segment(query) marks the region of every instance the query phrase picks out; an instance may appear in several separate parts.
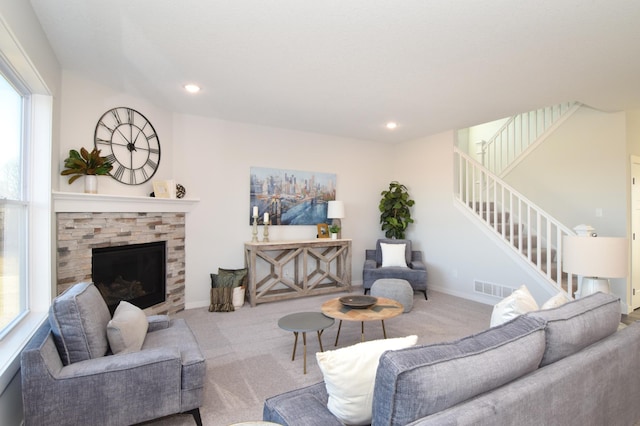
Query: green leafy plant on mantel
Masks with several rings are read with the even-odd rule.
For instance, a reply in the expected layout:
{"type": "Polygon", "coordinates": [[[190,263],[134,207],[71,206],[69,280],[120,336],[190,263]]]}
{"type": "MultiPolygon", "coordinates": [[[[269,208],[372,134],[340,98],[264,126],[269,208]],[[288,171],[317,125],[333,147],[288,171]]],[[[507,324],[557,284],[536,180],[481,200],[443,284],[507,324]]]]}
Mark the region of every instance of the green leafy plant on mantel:
{"type": "Polygon", "coordinates": [[[379,206],[380,214],[380,222],[387,238],[404,239],[407,226],[415,221],[411,217],[411,213],[410,209],[416,202],[410,198],[407,188],[403,185],[396,181],[392,181],[389,185],[389,189],[381,192],[382,197],[379,206]]]}
{"type": "Polygon", "coordinates": [[[65,169],[61,172],[61,175],[66,176],[70,176],[68,183],[71,184],[80,177],[86,175],[105,175],[109,173],[113,167],[106,157],[100,156],[100,151],[95,148],[90,152],[83,148],[81,148],[79,153],[77,150],[69,150],[69,157],[64,160],[64,165],[65,169]]]}
{"type": "Polygon", "coordinates": [[[341,229],[340,226],[334,224],[329,226],[329,232],[335,234],[337,234],[340,230],[341,229]]]}

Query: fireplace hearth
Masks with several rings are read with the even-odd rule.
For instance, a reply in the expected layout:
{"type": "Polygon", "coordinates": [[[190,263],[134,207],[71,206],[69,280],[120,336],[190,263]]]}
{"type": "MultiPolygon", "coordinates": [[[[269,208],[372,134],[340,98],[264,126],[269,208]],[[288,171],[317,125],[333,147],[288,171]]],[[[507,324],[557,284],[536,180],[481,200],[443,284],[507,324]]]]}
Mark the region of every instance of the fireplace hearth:
{"type": "Polygon", "coordinates": [[[93,281],[105,300],[111,312],[114,312],[119,302],[124,300],[144,309],[165,301],[166,287],[166,241],[96,248],[92,248],[92,273],[93,281]]]}
{"type": "MultiPolygon", "coordinates": [[[[160,302],[144,309],[146,315],[173,314],[185,308],[185,212],[68,212],[57,212],[57,295],[76,283],[83,281],[97,281],[92,272],[93,249],[150,243],[165,242],[165,291],[160,302]]],[[[120,280],[115,274],[112,279],[131,293],[140,292],[140,286],[146,292],[142,279],[120,273],[120,280]]],[[[150,209],[159,201],[144,199],[143,207],[132,203],[132,208],[146,207],[150,209]]],[[[164,203],[159,203],[159,207],[164,207],[164,203]]],[[[111,204],[105,203],[105,209],[111,204]]]]}

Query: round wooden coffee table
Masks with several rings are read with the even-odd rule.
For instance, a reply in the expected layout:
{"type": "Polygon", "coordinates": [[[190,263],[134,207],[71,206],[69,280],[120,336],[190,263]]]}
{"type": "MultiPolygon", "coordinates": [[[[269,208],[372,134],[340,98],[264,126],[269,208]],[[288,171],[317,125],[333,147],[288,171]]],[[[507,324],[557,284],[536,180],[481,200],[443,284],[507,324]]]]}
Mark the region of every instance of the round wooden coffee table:
{"type": "Polygon", "coordinates": [[[340,298],[336,298],[326,301],[321,308],[322,313],[329,317],[340,320],[334,347],[337,346],[342,323],[343,320],[348,321],[357,321],[361,322],[361,341],[364,342],[364,321],[375,321],[380,320],[382,324],[383,334],[384,338],[387,339],[384,320],[399,316],[403,311],[403,305],[395,300],[381,297],[377,297],[377,302],[371,307],[364,309],[352,308],[345,306],[340,302],[340,298]]]}

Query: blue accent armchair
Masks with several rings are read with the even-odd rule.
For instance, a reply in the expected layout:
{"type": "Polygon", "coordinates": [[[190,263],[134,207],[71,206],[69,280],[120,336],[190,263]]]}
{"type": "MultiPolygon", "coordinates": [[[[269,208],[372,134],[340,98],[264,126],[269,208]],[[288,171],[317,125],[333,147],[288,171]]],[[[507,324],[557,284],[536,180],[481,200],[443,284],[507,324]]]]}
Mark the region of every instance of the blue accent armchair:
{"type": "Polygon", "coordinates": [[[147,316],[148,329],[140,350],[111,355],[107,334],[107,324],[111,318],[108,308],[96,287],[90,283],[78,283],[54,299],[48,320],[37,331],[21,354],[21,376],[25,426],[62,425],[130,425],[177,413],[191,413],[197,425],[202,425],[199,408],[202,404],[205,378],[205,360],[189,327],[183,319],[170,319],[165,315],[147,316]]]}
{"type": "Polygon", "coordinates": [[[376,249],[365,250],[365,261],[363,269],[363,281],[364,293],[367,294],[376,280],[388,278],[403,279],[409,282],[414,290],[423,292],[427,300],[427,273],[426,266],[423,260],[422,252],[412,250],[411,240],[403,239],[379,239],[376,244],[376,249]],[[392,266],[386,267],[382,267],[383,261],[382,254],[381,243],[390,244],[405,244],[405,258],[407,267],[392,266]]]}

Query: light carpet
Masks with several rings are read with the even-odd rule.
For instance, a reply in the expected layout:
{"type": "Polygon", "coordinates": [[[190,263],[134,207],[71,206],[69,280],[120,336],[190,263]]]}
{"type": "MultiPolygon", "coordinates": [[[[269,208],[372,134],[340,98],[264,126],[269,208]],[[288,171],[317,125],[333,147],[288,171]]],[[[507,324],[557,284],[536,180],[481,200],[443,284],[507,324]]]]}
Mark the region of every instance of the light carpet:
{"type": "MultiPolygon", "coordinates": [[[[207,362],[204,401],[200,410],[204,426],[223,426],[262,419],[262,407],[265,399],[283,392],[322,381],[322,376],[314,355],[319,349],[316,333],[307,333],[307,375],[303,374],[303,355],[302,338],[300,334],[295,362],[291,360],[294,338],[293,333],[280,329],[277,324],[278,319],[290,313],[308,311],[319,311],[324,301],[345,295],[345,292],[327,295],[261,304],[251,308],[248,303],[233,313],[208,312],[207,308],[187,310],[176,314],[176,318],[184,318],[195,334],[207,362]]],[[[491,306],[431,291],[427,301],[421,293],[415,293],[413,309],[409,312],[385,321],[387,337],[400,337],[414,334],[418,336],[418,345],[454,340],[488,328],[492,310],[491,306]]],[[[352,345],[360,342],[360,323],[344,321],[342,325],[338,348],[352,345]]],[[[176,415],[145,423],[154,426],[194,426],[193,416],[188,415],[176,415]]],[[[379,321],[364,323],[366,340],[383,339],[382,327],[379,321]]],[[[323,332],[322,341],[325,351],[333,349],[338,326],[337,322],[323,332]]],[[[355,287],[352,294],[362,294],[362,288],[355,287]]]]}

